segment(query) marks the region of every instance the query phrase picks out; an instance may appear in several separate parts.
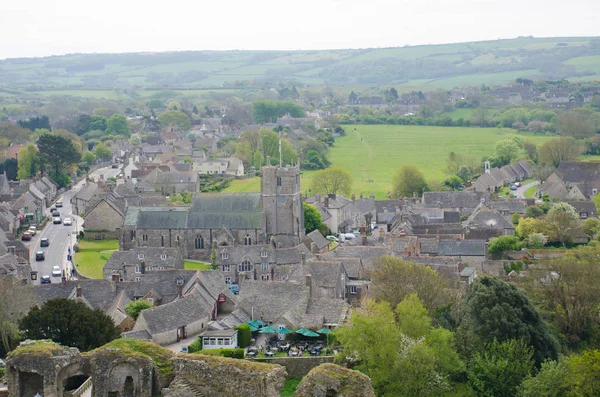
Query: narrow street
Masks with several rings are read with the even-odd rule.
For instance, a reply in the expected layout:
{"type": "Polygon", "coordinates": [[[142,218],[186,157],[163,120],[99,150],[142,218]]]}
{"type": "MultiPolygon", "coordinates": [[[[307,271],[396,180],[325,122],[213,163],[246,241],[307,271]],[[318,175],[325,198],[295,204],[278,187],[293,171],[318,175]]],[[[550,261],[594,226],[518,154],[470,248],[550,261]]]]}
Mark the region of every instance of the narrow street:
{"type": "Polygon", "coordinates": [[[539,185],[539,181],[534,181],[527,184],[521,186],[516,189],[513,193],[514,194],[516,198],[525,198],[525,193],[530,187],[539,185]]]}

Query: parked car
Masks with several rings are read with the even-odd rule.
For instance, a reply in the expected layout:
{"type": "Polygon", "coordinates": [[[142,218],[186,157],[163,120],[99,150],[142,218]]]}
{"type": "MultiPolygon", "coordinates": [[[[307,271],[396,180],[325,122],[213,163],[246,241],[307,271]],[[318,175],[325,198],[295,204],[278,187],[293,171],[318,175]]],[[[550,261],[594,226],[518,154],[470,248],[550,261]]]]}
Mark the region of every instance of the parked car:
{"type": "Polygon", "coordinates": [[[62,223],[62,219],[58,216],[54,216],[56,217],[53,217],[53,224],[60,224],[62,223]]]}
{"type": "Polygon", "coordinates": [[[230,291],[236,295],[239,293],[239,285],[237,284],[228,284],[228,289],[229,287],[230,291]]]}
{"type": "Polygon", "coordinates": [[[40,247],[48,247],[49,245],[49,239],[47,238],[42,238],[40,241],[40,247]]]}
{"type": "Polygon", "coordinates": [[[52,276],[57,277],[62,277],[62,268],[61,270],[60,266],[53,266],[52,269],[52,276]]]}
{"type": "Polygon", "coordinates": [[[118,164],[112,164],[111,167],[113,169],[117,169],[118,168],[118,164]]]}
{"type": "Polygon", "coordinates": [[[24,232],[21,237],[21,240],[24,241],[30,241],[32,237],[31,233],[27,232],[24,232]]]}
{"type": "Polygon", "coordinates": [[[55,203],[55,207],[59,208],[63,207],[63,204],[61,200],[60,200],[55,203]]]}
{"type": "Polygon", "coordinates": [[[343,233],[343,234],[346,240],[347,239],[352,239],[356,238],[356,235],[353,233],[343,233]]]}
{"type": "Polygon", "coordinates": [[[326,235],[326,239],[330,241],[339,242],[339,239],[336,237],[332,235],[328,235],[327,237],[326,235]]]}
{"type": "Polygon", "coordinates": [[[41,261],[45,260],[45,255],[43,251],[37,251],[35,255],[35,260],[37,261],[41,261]]]}
{"type": "Polygon", "coordinates": [[[65,218],[63,221],[63,225],[67,226],[71,226],[72,225],[72,221],[71,218],[65,218]]]}
{"type": "Polygon", "coordinates": [[[56,209],[55,209],[51,211],[51,213],[53,217],[56,216],[60,216],[60,214],[58,210],[56,209]]]}
{"type": "Polygon", "coordinates": [[[510,184],[509,189],[515,191],[513,190],[517,190],[517,188],[516,184],[512,183],[514,184],[510,184]]]}
{"type": "Polygon", "coordinates": [[[521,183],[519,182],[515,182],[515,186],[520,187],[521,187],[521,183]]]}
{"type": "Polygon", "coordinates": [[[51,284],[51,277],[48,275],[43,275],[41,278],[41,284],[51,284]]]}
{"type": "Polygon", "coordinates": [[[50,212],[53,213],[55,211],[57,211],[56,207],[54,206],[50,208],[50,212]]]}
{"type": "Polygon", "coordinates": [[[37,234],[37,230],[36,226],[30,226],[28,230],[29,233],[33,236],[37,234]]]}

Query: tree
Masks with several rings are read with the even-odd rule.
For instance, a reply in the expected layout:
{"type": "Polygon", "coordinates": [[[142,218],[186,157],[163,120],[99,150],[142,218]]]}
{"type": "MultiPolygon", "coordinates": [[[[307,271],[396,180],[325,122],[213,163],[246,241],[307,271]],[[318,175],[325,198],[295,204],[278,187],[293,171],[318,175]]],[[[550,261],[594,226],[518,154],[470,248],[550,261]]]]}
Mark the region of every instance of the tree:
{"type": "Polygon", "coordinates": [[[34,132],[37,129],[46,129],[51,130],[51,128],[48,116],[41,116],[39,117],[33,117],[26,120],[20,120],[17,122],[21,127],[26,128],[34,132]]]}
{"type": "Polygon", "coordinates": [[[463,181],[461,178],[456,175],[452,175],[444,181],[444,185],[452,189],[456,189],[463,185],[463,181]]]}
{"type": "Polygon", "coordinates": [[[23,128],[15,123],[8,121],[0,121],[0,137],[6,138],[10,142],[14,144],[20,144],[26,142],[29,138],[33,131],[23,128]]]}
{"type": "Polygon", "coordinates": [[[522,382],[521,389],[521,395],[526,396],[561,397],[567,397],[571,390],[569,378],[571,377],[569,366],[565,360],[543,362],[540,370],[535,377],[529,377],[522,382]]]}
{"type": "Polygon", "coordinates": [[[373,270],[368,273],[371,279],[371,289],[377,299],[389,302],[392,306],[396,306],[408,296],[415,293],[432,315],[436,309],[449,303],[453,298],[453,292],[449,287],[448,282],[433,269],[390,256],[383,256],[376,259],[373,263],[373,270]]]}
{"type": "Polygon", "coordinates": [[[187,114],[181,111],[173,110],[169,110],[162,113],[158,116],[158,120],[160,125],[163,129],[171,129],[173,128],[182,131],[189,130],[191,127],[191,121],[187,114]]]}
{"type": "Polygon", "coordinates": [[[431,328],[431,319],[428,315],[428,311],[421,301],[416,293],[413,293],[404,298],[397,306],[395,311],[398,319],[398,326],[402,334],[414,339],[418,339],[428,334],[431,328]]]}
{"type": "Polygon", "coordinates": [[[100,142],[96,147],[94,151],[95,156],[99,159],[104,160],[109,159],[112,155],[112,150],[105,145],[104,143],[100,142]]]}
{"type": "Polygon", "coordinates": [[[525,294],[515,286],[497,278],[489,277],[479,277],[471,284],[466,297],[466,312],[459,327],[467,326],[467,330],[479,343],[490,343],[497,339],[500,343],[512,339],[521,339],[534,350],[533,356],[537,366],[547,359],[556,359],[558,344],[536,308],[529,300],[525,294]]]}
{"type": "Polygon", "coordinates": [[[107,128],[107,121],[106,117],[99,115],[92,115],[89,120],[87,131],[92,131],[96,130],[101,131],[105,131],[107,128]]]}
{"type": "Polygon", "coordinates": [[[592,237],[596,236],[600,231],[600,220],[596,218],[589,218],[585,220],[584,220],[581,227],[581,230],[585,233],[592,237]]]}
{"type": "Polygon", "coordinates": [[[26,316],[19,321],[19,327],[27,339],[50,339],[65,346],[76,347],[82,351],[87,351],[101,346],[120,336],[120,331],[111,318],[100,309],[92,310],[85,303],[65,298],[48,299],[41,308],[33,307],[26,316]]]}
{"type": "Polygon", "coordinates": [[[21,317],[27,313],[27,311],[37,303],[37,299],[34,292],[29,284],[24,284],[19,280],[12,276],[3,276],[0,280],[0,336],[2,343],[0,351],[4,352],[3,357],[8,352],[17,347],[20,337],[18,329],[16,325],[21,317]]]}
{"type": "Polygon", "coordinates": [[[81,157],[81,152],[77,149],[72,141],[62,136],[47,134],[41,134],[37,142],[40,156],[43,162],[51,167],[54,175],[57,176],[62,173],[67,172],[76,164],[80,163],[81,157]]]}
{"type": "Polygon", "coordinates": [[[82,160],[85,164],[90,165],[92,165],[96,159],[96,156],[90,151],[86,151],[82,156],[82,160]]]}
{"type": "Polygon", "coordinates": [[[17,178],[20,180],[25,180],[29,179],[33,176],[39,171],[41,166],[40,162],[40,158],[38,152],[33,144],[30,144],[20,150],[18,156],[18,167],[17,178]]]}
{"type": "Polygon", "coordinates": [[[239,347],[241,348],[245,348],[246,347],[250,344],[252,336],[250,326],[247,324],[242,324],[235,327],[233,328],[237,330],[238,330],[238,336],[237,338],[239,347]]]}
{"type": "Polygon", "coordinates": [[[531,248],[535,248],[538,249],[543,248],[544,245],[547,244],[548,238],[541,233],[531,233],[527,238],[527,246],[531,248]]]}
{"type": "Polygon", "coordinates": [[[256,101],[252,103],[253,109],[253,115],[255,122],[260,124],[272,122],[276,122],[277,118],[281,117],[288,114],[292,117],[297,118],[306,117],[302,107],[292,102],[262,100],[260,101],[256,101]]]}
{"type": "Polygon", "coordinates": [[[415,192],[419,197],[425,191],[429,189],[428,185],[423,175],[416,167],[407,165],[402,167],[396,171],[392,181],[392,192],[397,195],[398,198],[407,197],[412,197],[415,192]]]}
{"type": "Polygon", "coordinates": [[[575,392],[573,395],[578,396],[596,396],[600,388],[600,350],[587,350],[583,354],[570,356],[567,360],[571,376],[569,380],[575,392]]]}
{"type": "Polygon", "coordinates": [[[261,152],[257,150],[254,154],[252,163],[256,170],[260,170],[264,162],[264,157],[261,152]]]}
{"type": "Polygon", "coordinates": [[[531,174],[532,178],[540,182],[543,182],[556,170],[553,164],[541,163],[543,164],[537,164],[532,167],[531,174]]]}
{"type": "Polygon", "coordinates": [[[328,194],[336,194],[349,195],[352,187],[352,178],[348,171],[340,167],[332,167],[327,169],[315,172],[313,176],[311,188],[313,193],[328,194]]]}
{"type": "Polygon", "coordinates": [[[17,180],[18,165],[18,161],[13,158],[9,158],[11,159],[6,159],[4,162],[0,163],[0,174],[6,173],[6,176],[9,181],[12,181],[17,180]]]}
{"type": "Polygon", "coordinates": [[[322,222],[322,218],[321,214],[317,209],[317,208],[309,204],[302,202],[303,209],[304,215],[304,226],[307,234],[315,230],[319,229],[322,222]]]}
{"type": "Polygon", "coordinates": [[[542,145],[539,150],[539,160],[543,163],[552,165],[557,168],[559,164],[564,161],[576,160],[580,156],[581,150],[577,142],[571,137],[562,137],[547,142],[542,145]]]}
{"type": "Polygon", "coordinates": [[[438,358],[437,366],[440,372],[446,374],[450,375],[451,378],[457,379],[466,372],[466,368],[465,364],[457,353],[454,340],[454,334],[449,330],[439,327],[437,327],[430,330],[425,340],[425,343],[432,348],[438,358]]]}
{"type": "Polygon", "coordinates": [[[540,233],[548,235],[549,231],[546,223],[544,219],[538,218],[523,218],[515,228],[516,235],[522,239],[526,238],[533,233],[540,233]]]}
{"type": "Polygon", "coordinates": [[[471,116],[471,124],[476,126],[485,127],[487,123],[488,117],[488,112],[486,108],[482,106],[481,106],[474,109],[471,116]]]}
{"type": "Polygon", "coordinates": [[[501,167],[511,163],[523,157],[524,155],[523,147],[524,147],[524,139],[512,133],[502,140],[496,143],[494,147],[494,154],[492,160],[494,166],[501,167]]]}
{"type": "Polygon", "coordinates": [[[125,311],[133,320],[137,320],[141,311],[147,309],[152,308],[153,304],[144,299],[139,299],[139,300],[131,302],[125,306],[125,311]]]}
{"type": "Polygon", "coordinates": [[[533,372],[534,364],[532,359],[533,349],[523,340],[510,339],[502,342],[495,340],[484,347],[483,351],[475,353],[468,368],[468,377],[469,383],[479,396],[492,397],[515,397],[521,382],[533,372]]]}
{"type": "Polygon", "coordinates": [[[86,113],[78,115],[73,125],[71,128],[73,132],[80,136],[84,134],[90,130],[90,123],[93,117],[86,113]]]}
{"type": "Polygon", "coordinates": [[[520,250],[520,243],[519,238],[515,236],[507,235],[508,236],[503,236],[492,238],[489,244],[488,251],[491,253],[501,253],[505,251],[516,250],[520,250]]]}
{"type": "Polygon", "coordinates": [[[126,117],[120,114],[115,114],[108,118],[106,132],[115,135],[120,135],[129,136],[130,132],[128,121],[126,117]]]}
{"type": "Polygon", "coordinates": [[[544,214],[543,210],[540,207],[536,206],[527,206],[525,209],[525,217],[530,218],[537,218],[543,216],[544,214]]]}
{"type": "Polygon", "coordinates": [[[567,203],[562,202],[560,203],[555,203],[550,209],[545,219],[545,223],[549,234],[548,236],[551,241],[556,241],[562,244],[563,246],[572,239],[574,233],[577,229],[579,216],[574,207],[567,203]]]}
{"type": "Polygon", "coordinates": [[[539,153],[536,144],[528,140],[526,140],[523,145],[523,148],[528,159],[532,161],[533,163],[537,163],[539,159],[539,153]]]}
{"type": "Polygon", "coordinates": [[[570,136],[576,139],[581,139],[593,136],[597,132],[593,120],[593,112],[589,111],[584,111],[584,109],[575,109],[564,112],[558,114],[555,119],[555,125],[558,132],[563,136],[570,136]]]}

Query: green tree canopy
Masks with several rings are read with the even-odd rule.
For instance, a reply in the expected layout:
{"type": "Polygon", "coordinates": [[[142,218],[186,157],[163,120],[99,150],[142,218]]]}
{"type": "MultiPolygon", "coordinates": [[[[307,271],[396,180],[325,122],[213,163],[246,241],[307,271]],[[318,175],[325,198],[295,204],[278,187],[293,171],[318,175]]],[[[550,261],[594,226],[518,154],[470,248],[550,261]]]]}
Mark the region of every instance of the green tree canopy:
{"type": "Polygon", "coordinates": [[[394,175],[392,182],[392,191],[395,196],[399,198],[406,197],[412,197],[414,192],[415,193],[420,196],[425,191],[429,189],[428,185],[423,175],[416,167],[407,165],[398,169],[394,175]]]}
{"type": "Polygon", "coordinates": [[[275,122],[278,118],[288,114],[292,117],[299,118],[305,117],[304,109],[299,105],[292,102],[282,101],[276,101],[262,100],[253,102],[253,115],[255,122],[260,124],[272,122],[275,122]]]}
{"type": "Polygon", "coordinates": [[[520,250],[520,243],[519,238],[515,236],[507,235],[508,236],[503,236],[492,238],[489,244],[488,251],[491,253],[500,253],[505,251],[514,250],[520,250]]]}
{"type": "Polygon", "coordinates": [[[96,130],[101,131],[105,131],[107,128],[107,121],[106,117],[99,115],[92,115],[89,119],[86,132],[96,130]]]}
{"type": "Polygon", "coordinates": [[[37,142],[40,157],[45,165],[49,165],[54,175],[57,176],[62,173],[67,172],[76,164],[80,162],[82,156],[81,151],[77,149],[72,140],[61,136],[45,133],[40,136],[37,142]]]}
{"type": "Polygon", "coordinates": [[[353,182],[349,172],[340,167],[333,167],[318,171],[313,174],[311,189],[313,194],[335,194],[350,195],[353,182]]]}
{"type": "Polygon", "coordinates": [[[33,307],[26,316],[19,321],[19,327],[23,333],[25,338],[32,339],[50,339],[65,346],[76,347],[82,351],[87,351],[101,346],[120,336],[120,331],[111,318],[100,309],[92,310],[82,302],[64,298],[49,299],[41,308],[33,307]]]}
{"type": "Polygon", "coordinates": [[[162,113],[158,116],[158,120],[160,125],[163,129],[169,129],[173,128],[182,131],[189,130],[191,127],[191,121],[187,114],[181,111],[175,110],[169,110],[162,113]]]}
{"type": "Polygon", "coordinates": [[[140,300],[130,302],[130,303],[125,306],[125,310],[128,315],[134,319],[132,320],[137,320],[141,311],[147,309],[152,308],[153,304],[144,299],[138,299],[140,300]]]}
{"type": "Polygon", "coordinates": [[[539,156],[540,162],[558,167],[561,162],[575,160],[581,155],[581,149],[578,143],[571,137],[562,137],[547,142],[542,145],[539,150],[539,156]]]}
{"type": "Polygon", "coordinates": [[[30,144],[20,150],[18,156],[18,167],[17,178],[20,180],[25,180],[29,179],[33,176],[39,171],[41,167],[40,158],[37,150],[33,144],[30,144]]]}
{"type": "Polygon", "coordinates": [[[319,229],[320,225],[321,225],[322,221],[321,213],[317,209],[317,208],[309,204],[303,202],[304,222],[304,226],[307,234],[315,230],[319,229]]]}
{"type": "Polygon", "coordinates": [[[130,132],[128,121],[126,117],[120,114],[114,114],[108,119],[107,123],[107,127],[106,129],[107,133],[115,135],[120,135],[129,136],[130,132]]]}
{"type": "Polygon", "coordinates": [[[428,315],[427,309],[418,297],[416,293],[413,293],[404,298],[397,306],[395,311],[398,319],[398,327],[403,334],[414,339],[420,338],[428,334],[431,328],[431,319],[428,315]]]}
{"type": "Polygon", "coordinates": [[[88,165],[92,165],[95,160],[96,160],[96,156],[90,151],[86,151],[82,156],[82,161],[88,165]]]}
{"type": "Polygon", "coordinates": [[[511,134],[502,140],[496,143],[494,147],[494,154],[492,160],[494,166],[500,167],[520,159],[525,156],[524,149],[524,139],[514,134],[511,134]]]}
{"type": "Polygon", "coordinates": [[[107,147],[104,143],[100,142],[96,147],[94,151],[94,153],[97,158],[105,160],[110,158],[112,156],[112,152],[110,148],[107,147]]]}
{"type": "Polygon", "coordinates": [[[556,241],[564,245],[571,240],[578,226],[579,215],[573,206],[564,202],[560,202],[552,205],[545,219],[545,223],[549,234],[549,241],[556,241]]]}

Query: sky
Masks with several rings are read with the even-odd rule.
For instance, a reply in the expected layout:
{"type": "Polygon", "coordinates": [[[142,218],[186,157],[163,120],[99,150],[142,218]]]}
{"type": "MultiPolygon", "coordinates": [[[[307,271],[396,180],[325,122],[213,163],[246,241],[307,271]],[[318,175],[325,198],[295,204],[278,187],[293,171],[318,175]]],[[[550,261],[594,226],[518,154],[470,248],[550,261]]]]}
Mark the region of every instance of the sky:
{"type": "Polygon", "coordinates": [[[385,47],[487,40],[531,35],[536,37],[599,36],[600,5],[597,0],[343,0],[225,0],[209,1],[104,0],[97,2],[82,0],[1,0],[0,5],[0,58],[32,57],[78,53],[154,52],[188,50],[293,50],[385,47]]]}

